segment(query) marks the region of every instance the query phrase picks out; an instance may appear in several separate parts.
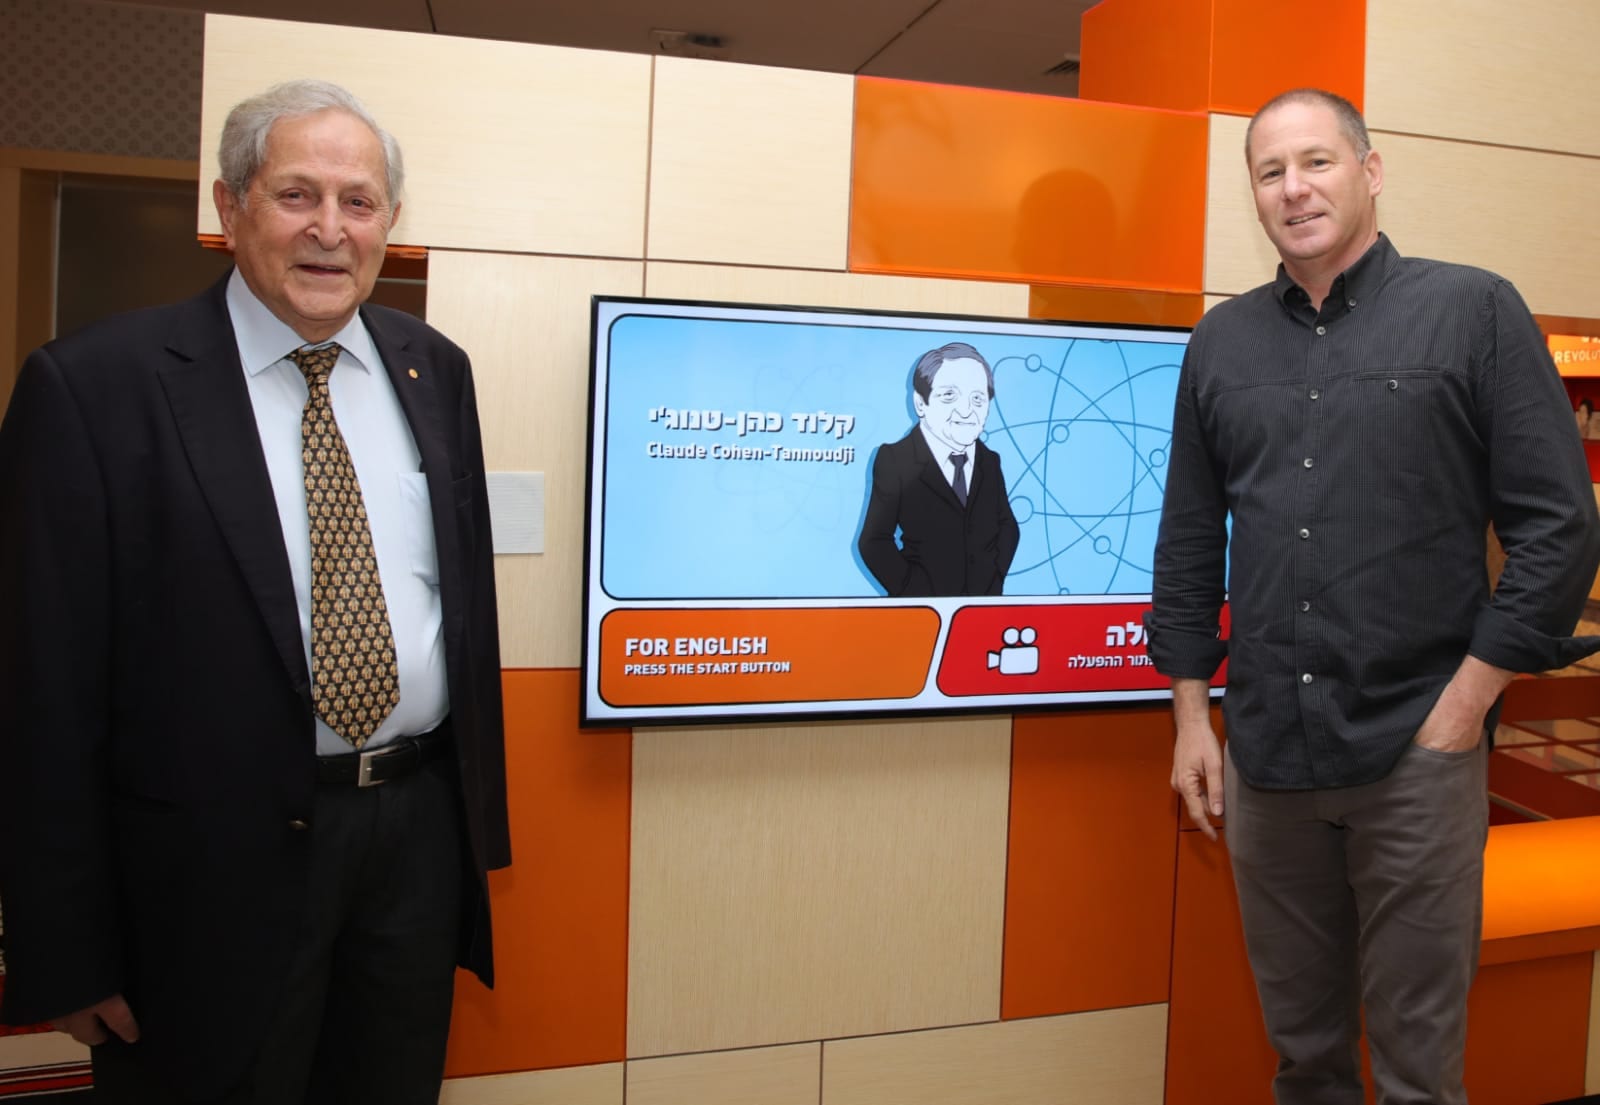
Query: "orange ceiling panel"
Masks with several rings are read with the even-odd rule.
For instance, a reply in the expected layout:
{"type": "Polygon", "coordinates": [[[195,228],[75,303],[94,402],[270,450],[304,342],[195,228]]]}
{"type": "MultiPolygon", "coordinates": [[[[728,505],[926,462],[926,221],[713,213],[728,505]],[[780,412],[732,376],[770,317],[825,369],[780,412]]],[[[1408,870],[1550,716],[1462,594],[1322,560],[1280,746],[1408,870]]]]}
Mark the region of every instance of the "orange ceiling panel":
{"type": "Polygon", "coordinates": [[[1364,98],[1366,42],[1366,0],[1327,0],[1312,10],[1288,8],[1272,0],[1212,0],[1211,111],[1249,115],[1275,94],[1295,87],[1319,87],[1341,94],[1360,108],[1364,98]]]}
{"type": "Polygon", "coordinates": [[[1190,111],[1205,111],[1209,108],[1210,74],[1211,0],[1105,0],[1086,11],[1081,19],[1079,95],[1082,99],[1190,111]]]}
{"type": "Polygon", "coordinates": [[[1086,99],[1182,110],[1248,115],[1277,93],[1296,87],[1322,87],[1343,95],[1360,107],[1364,96],[1366,37],[1366,0],[1327,0],[1311,16],[1268,0],[1104,0],[1086,12],[1082,21],[1080,95],[1086,99]]]}
{"type": "Polygon", "coordinates": [[[1201,291],[1206,181],[1207,127],[1206,116],[1068,99],[862,77],[857,79],[851,200],[849,266],[852,271],[1086,285],[1191,293],[1201,291]]]}

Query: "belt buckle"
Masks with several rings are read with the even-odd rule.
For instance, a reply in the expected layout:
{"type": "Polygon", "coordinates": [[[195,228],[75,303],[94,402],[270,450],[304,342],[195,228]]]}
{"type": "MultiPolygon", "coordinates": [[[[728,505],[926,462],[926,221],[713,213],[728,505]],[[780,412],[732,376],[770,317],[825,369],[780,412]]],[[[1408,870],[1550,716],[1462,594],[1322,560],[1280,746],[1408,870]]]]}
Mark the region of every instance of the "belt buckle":
{"type": "Polygon", "coordinates": [[[372,778],[372,766],[375,760],[385,749],[380,748],[370,751],[361,751],[359,754],[356,784],[358,788],[381,785],[385,780],[372,778]]]}

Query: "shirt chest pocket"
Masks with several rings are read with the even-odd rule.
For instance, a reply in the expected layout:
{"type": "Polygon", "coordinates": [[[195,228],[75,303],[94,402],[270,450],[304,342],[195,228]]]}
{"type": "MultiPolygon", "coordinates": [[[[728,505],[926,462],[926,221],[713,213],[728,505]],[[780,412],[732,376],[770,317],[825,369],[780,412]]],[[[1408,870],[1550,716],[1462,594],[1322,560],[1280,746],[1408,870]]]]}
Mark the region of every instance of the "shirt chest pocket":
{"type": "Polygon", "coordinates": [[[1348,390],[1342,407],[1347,405],[1357,450],[1354,454],[1362,471],[1373,474],[1377,493],[1408,498],[1422,490],[1438,466],[1438,422],[1450,384],[1444,373],[1416,368],[1390,368],[1355,375],[1342,385],[1348,390]]]}
{"type": "Polygon", "coordinates": [[[399,495],[405,538],[405,545],[411,572],[429,586],[437,588],[439,584],[438,562],[430,497],[425,473],[399,473],[399,495]]]}

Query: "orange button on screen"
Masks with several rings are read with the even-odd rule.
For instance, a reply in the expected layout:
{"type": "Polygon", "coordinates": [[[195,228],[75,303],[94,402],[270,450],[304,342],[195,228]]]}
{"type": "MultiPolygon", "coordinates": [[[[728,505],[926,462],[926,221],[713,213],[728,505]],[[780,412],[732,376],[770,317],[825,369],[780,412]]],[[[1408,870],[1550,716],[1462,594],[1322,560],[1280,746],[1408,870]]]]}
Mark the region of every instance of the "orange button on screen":
{"type": "Polygon", "coordinates": [[[837,609],[625,609],[609,612],[601,624],[599,688],[605,702],[615,707],[904,699],[917,695],[927,682],[940,623],[936,611],[925,607],[879,606],[837,609]]]}

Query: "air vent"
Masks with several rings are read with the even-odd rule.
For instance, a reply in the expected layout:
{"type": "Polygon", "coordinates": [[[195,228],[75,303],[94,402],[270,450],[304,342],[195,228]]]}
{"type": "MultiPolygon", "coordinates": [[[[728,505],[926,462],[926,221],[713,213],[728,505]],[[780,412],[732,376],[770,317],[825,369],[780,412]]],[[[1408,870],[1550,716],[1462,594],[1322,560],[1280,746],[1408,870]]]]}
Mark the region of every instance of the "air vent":
{"type": "Polygon", "coordinates": [[[719,35],[664,29],[653,29],[648,33],[657,53],[668,55],[693,58],[725,59],[730,55],[727,39],[719,35]]]}

